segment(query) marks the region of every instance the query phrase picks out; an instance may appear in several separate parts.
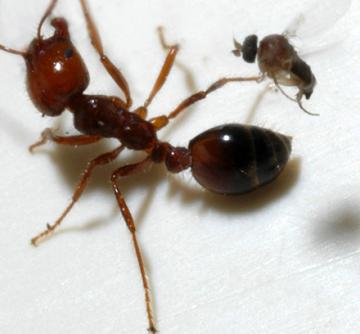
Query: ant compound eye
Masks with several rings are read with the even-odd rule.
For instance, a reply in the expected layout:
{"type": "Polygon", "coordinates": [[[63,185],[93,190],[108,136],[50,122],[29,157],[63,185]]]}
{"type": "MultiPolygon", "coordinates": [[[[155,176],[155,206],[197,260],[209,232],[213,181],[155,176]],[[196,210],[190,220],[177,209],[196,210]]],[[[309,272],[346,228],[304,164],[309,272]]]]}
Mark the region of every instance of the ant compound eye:
{"type": "Polygon", "coordinates": [[[255,60],[257,53],[257,47],[258,37],[255,35],[248,35],[250,36],[246,37],[243,43],[242,48],[243,60],[249,63],[253,63],[255,60]]]}
{"type": "Polygon", "coordinates": [[[67,59],[72,57],[74,53],[74,50],[71,48],[69,48],[65,50],[64,55],[66,59],[67,57],[67,59]]]}

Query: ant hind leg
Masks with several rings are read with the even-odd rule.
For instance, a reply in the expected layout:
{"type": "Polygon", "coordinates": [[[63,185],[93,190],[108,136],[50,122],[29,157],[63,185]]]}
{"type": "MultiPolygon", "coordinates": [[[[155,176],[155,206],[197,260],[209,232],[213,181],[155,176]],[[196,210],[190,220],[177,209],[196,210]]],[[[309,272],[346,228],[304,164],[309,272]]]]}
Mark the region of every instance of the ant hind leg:
{"type": "Polygon", "coordinates": [[[152,333],[156,333],[157,332],[154,319],[153,314],[150,290],[150,286],[148,281],[148,277],[146,273],[145,266],[140,246],[137,238],[136,231],[136,227],[131,213],[121,192],[117,183],[117,179],[121,177],[128,176],[139,172],[143,170],[150,161],[149,156],[143,160],[137,163],[129,165],[126,165],[114,171],[111,177],[111,181],[114,193],[115,194],[120,211],[131,234],[134,248],[140,271],[144,290],[145,298],[145,302],[147,315],[149,326],[148,330],[152,333]]]}
{"type": "Polygon", "coordinates": [[[48,224],[46,229],[33,238],[31,240],[32,245],[36,246],[44,239],[50,236],[58,226],[59,226],[75,204],[79,199],[87,185],[88,181],[92,174],[95,168],[98,166],[107,164],[116,159],[121,152],[124,148],[124,146],[120,146],[112,151],[105,153],[90,161],[82,174],[81,178],[75,189],[73,193],[71,202],[69,204],[65,209],[59,218],[52,225],[48,224]]]}

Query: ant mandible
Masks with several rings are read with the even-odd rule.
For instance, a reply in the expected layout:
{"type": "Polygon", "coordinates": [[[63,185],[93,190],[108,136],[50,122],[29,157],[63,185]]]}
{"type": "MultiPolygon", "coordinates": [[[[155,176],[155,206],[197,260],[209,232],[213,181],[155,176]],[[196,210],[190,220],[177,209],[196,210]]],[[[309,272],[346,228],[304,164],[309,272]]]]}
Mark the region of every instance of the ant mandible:
{"type": "Polygon", "coordinates": [[[236,124],[227,124],[210,129],[193,138],[187,147],[175,147],[158,139],[157,132],[188,107],[229,82],[234,81],[256,81],[259,77],[235,78],[223,78],[210,85],[207,90],[196,93],[185,99],[171,113],[146,120],[148,107],[165,82],[174,62],[179,49],[178,45],[167,45],[160,29],[160,36],[163,46],[168,49],[167,56],[150,93],[144,104],[133,111],[128,111],[132,104],[130,90],[126,79],[105,54],[100,37],[85,0],[80,0],[88,31],[92,44],[99,55],[102,64],[124,94],[125,101],[116,96],[93,95],[83,94],[89,83],[88,71],[80,55],[71,41],[66,20],[62,18],[53,18],[50,24],[56,29],[51,37],[44,39],[41,34],[42,25],[51,14],[58,0],[52,0],[41,19],[37,29],[37,36],[30,44],[26,51],[20,51],[0,45],[1,50],[23,57],[26,62],[28,90],[34,104],[43,115],[57,117],[66,109],[73,113],[75,127],[82,135],[58,136],[50,129],[43,130],[39,141],[29,147],[30,152],[49,141],[63,145],[85,145],[94,143],[104,138],[117,138],[121,144],[113,150],[100,155],[88,163],[73,193],[71,201],[53,225],[48,224],[45,230],[30,240],[34,246],[52,234],[71,210],[82,194],[95,168],[115,160],[124,149],[140,150],[146,152],[146,158],[136,163],[121,166],[111,174],[111,185],[123,218],[130,232],[140,271],[145,295],[145,302],[149,328],[152,333],[156,332],[150,296],[150,290],[140,246],[137,238],[135,222],[118,185],[119,178],[141,172],[150,163],[164,163],[169,172],[178,173],[191,167],[192,174],[199,184],[210,191],[226,195],[239,195],[253,190],[274,180],[286,166],[291,150],[291,138],[264,128],[236,124]]]}

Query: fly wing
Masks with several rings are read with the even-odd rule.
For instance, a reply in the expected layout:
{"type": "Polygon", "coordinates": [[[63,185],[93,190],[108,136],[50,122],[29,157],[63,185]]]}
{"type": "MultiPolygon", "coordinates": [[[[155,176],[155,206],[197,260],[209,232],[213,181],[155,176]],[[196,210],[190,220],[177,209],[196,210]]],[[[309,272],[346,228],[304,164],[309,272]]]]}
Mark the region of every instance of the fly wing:
{"type": "Polygon", "coordinates": [[[338,43],[343,40],[347,33],[348,22],[346,19],[346,14],[348,13],[351,6],[352,0],[325,0],[319,1],[313,0],[311,3],[307,2],[304,7],[291,21],[287,28],[283,33],[299,51],[299,55],[307,55],[324,50],[338,43]]]}

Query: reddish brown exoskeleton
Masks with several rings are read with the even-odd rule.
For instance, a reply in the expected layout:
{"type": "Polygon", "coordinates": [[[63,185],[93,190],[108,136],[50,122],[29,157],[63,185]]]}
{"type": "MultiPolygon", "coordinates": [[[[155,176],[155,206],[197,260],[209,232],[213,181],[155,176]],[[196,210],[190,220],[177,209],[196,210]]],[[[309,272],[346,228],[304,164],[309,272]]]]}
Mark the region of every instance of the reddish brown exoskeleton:
{"type": "Polygon", "coordinates": [[[230,81],[255,81],[259,77],[237,78],[224,78],[217,81],[206,90],[194,94],[184,100],[169,114],[146,120],[148,107],[165,82],[179,49],[177,45],[166,45],[160,30],[160,35],[163,46],[169,50],[162,68],[148,97],[143,105],[133,111],[128,111],[132,104],[130,89],[125,78],[104,53],[100,37],[90,14],[85,0],[80,1],[86,19],[88,31],[93,45],[100,57],[102,64],[124,94],[125,101],[116,96],[88,95],[83,93],[89,83],[89,75],[83,60],[71,41],[66,20],[62,18],[53,18],[51,23],[55,30],[52,36],[46,39],[41,36],[42,25],[50,15],[58,0],[52,0],[39,24],[36,37],[30,44],[26,51],[20,51],[0,45],[1,50],[24,57],[27,68],[27,76],[28,90],[33,102],[42,114],[48,116],[58,116],[67,109],[73,114],[75,128],[83,134],[72,136],[58,136],[50,129],[46,129],[42,132],[41,139],[29,148],[31,152],[37,147],[44,144],[49,140],[61,145],[84,145],[94,143],[104,138],[115,138],[121,143],[114,150],[102,154],[88,163],[72,196],[72,200],[55,222],[31,240],[33,245],[37,245],[45,238],[52,234],[79,199],[96,167],[111,162],[125,149],[146,151],[146,158],[136,163],[119,167],[111,174],[111,185],[121,213],[130,232],[136,254],[144,289],[149,331],[156,332],[149,290],[150,290],[140,246],[137,239],[135,223],[117,182],[120,178],[140,172],[151,163],[164,163],[170,172],[177,173],[190,168],[195,179],[204,187],[213,192],[228,195],[243,194],[272,181],[280,174],[287,162],[291,151],[291,141],[289,137],[259,127],[230,124],[219,126],[206,131],[192,139],[187,147],[175,147],[158,139],[157,132],[188,107],[230,81]]]}

